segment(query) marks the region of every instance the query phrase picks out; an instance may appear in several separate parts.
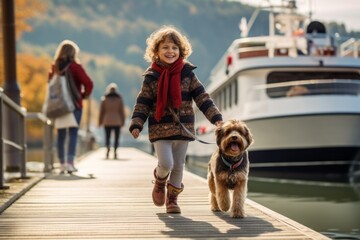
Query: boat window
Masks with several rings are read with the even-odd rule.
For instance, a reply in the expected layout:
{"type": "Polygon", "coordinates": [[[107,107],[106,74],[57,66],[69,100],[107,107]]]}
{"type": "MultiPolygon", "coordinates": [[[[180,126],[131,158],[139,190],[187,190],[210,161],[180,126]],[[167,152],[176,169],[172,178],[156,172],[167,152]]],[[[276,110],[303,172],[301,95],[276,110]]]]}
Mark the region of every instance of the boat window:
{"type": "Polygon", "coordinates": [[[232,84],[229,84],[228,89],[229,95],[228,93],[229,97],[229,106],[231,109],[232,105],[232,100],[233,102],[232,97],[232,84]]]}
{"type": "Polygon", "coordinates": [[[266,93],[273,98],[290,96],[307,95],[333,94],[338,95],[360,95],[360,75],[358,72],[326,71],[318,71],[314,72],[308,71],[294,72],[296,71],[282,72],[271,72],[267,78],[266,93]]]}
{"type": "Polygon", "coordinates": [[[239,44],[239,48],[255,47],[265,47],[266,45],[266,43],[264,42],[244,42],[239,44]]]}
{"type": "Polygon", "coordinates": [[[239,80],[235,79],[234,84],[234,92],[235,90],[234,97],[235,97],[234,102],[236,106],[238,102],[238,81],[239,80]]]}
{"type": "Polygon", "coordinates": [[[219,92],[216,97],[218,106],[221,112],[222,109],[222,103],[221,98],[222,100],[221,92],[219,92]]]}
{"type": "Polygon", "coordinates": [[[238,95],[237,97],[238,91],[238,86],[237,79],[233,79],[228,85],[224,86],[216,92],[213,94],[211,94],[212,99],[213,97],[214,102],[219,109],[221,111],[230,108],[234,105],[237,105],[238,99],[238,95]]]}
{"type": "Polygon", "coordinates": [[[223,109],[225,110],[227,107],[227,94],[226,89],[225,87],[222,91],[223,97],[223,109]]]}
{"type": "Polygon", "coordinates": [[[211,97],[213,100],[216,106],[219,106],[218,101],[218,95],[214,94],[212,94],[211,97]]]}

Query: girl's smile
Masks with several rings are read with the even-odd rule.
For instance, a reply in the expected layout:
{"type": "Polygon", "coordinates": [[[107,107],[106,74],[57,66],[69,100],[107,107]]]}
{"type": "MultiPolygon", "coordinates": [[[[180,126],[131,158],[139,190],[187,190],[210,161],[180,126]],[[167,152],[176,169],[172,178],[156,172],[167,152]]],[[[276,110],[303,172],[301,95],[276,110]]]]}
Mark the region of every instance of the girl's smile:
{"type": "Polygon", "coordinates": [[[165,41],[160,43],[159,45],[158,54],[159,59],[162,63],[166,65],[170,65],[176,61],[179,58],[180,54],[180,50],[178,46],[174,43],[173,42],[166,39],[165,41]]]}

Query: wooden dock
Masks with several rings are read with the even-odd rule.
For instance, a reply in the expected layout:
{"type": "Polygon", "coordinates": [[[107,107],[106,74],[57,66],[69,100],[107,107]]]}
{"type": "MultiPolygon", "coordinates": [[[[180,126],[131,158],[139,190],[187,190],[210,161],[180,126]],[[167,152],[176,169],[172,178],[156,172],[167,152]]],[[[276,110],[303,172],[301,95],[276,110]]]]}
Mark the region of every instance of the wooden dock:
{"type": "Polygon", "coordinates": [[[37,239],[177,239],[272,239],[276,240],[309,239],[328,239],[327,237],[268,209],[248,199],[246,203],[247,218],[241,219],[232,219],[228,213],[214,213],[210,211],[208,200],[208,188],[205,180],[189,172],[185,172],[184,177],[185,188],[178,201],[183,214],[165,214],[165,207],[157,207],[153,205],[151,196],[153,175],[153,170],[156,165],[156,158],[134,148],[121,148],[118,153],[119,159],[104,159],[105,149],[101,148],[87,155],[78,165],[80,171],[73,175],[50,175],[36,184],[0,215],[0,239],[37,239]]]}

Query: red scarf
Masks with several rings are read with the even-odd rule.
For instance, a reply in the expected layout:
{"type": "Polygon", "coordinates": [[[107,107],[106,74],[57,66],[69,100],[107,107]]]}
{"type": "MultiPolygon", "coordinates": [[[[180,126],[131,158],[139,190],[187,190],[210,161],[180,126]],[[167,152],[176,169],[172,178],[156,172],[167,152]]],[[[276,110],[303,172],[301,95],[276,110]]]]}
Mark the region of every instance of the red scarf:
{"type": "Polygon", "coordinates": [[[152,63],[151,68],[160,73],[160,76],[158,80],[158,92],[156,106],[156,112],[155,119],[159,122],[161,118],[164,114],[165,110],[168,105],[178,110],[182,102],[181,93],[181,72],[184,65],[183,58],[179,57],[175,62],[168,67],[162,66],[156,63],[152,63]]]}

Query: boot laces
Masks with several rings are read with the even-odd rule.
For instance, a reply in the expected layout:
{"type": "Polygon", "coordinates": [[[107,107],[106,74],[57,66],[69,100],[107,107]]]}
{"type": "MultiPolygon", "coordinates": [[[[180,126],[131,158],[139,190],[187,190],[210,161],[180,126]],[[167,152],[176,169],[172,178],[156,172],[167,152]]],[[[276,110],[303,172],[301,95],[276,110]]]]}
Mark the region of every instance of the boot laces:
{"type": "Polygon", "coordinates": [[[175,195],[169,194],[168,196],[168,200],[169,204],[173,204],[177,205],[177,196],[175,195]]]}
{"type": "Polygon", "coordinates": [[[156,189],[155,190],[156,192],[160,192],[165,193],[165,188],[166,182],[162,183],[164,182],[160,182],[156,180],[152,180],[152,183],[155,184],[156,189]]]}

